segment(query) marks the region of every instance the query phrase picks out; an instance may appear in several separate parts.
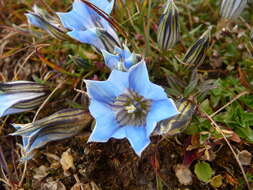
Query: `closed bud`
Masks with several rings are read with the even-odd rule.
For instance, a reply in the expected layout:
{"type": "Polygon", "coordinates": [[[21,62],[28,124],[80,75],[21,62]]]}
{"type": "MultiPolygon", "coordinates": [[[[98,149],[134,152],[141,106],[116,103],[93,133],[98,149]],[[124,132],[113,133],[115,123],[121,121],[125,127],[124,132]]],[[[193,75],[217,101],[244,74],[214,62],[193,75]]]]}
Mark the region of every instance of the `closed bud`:
{"type": "Polygon", "coordinates": [[[0,83],[0,117],[11,114],[27,111],[34,109],[40,106],[46,98],[48,90],[44,85],[36,83],[37,82],[23,81],[16,81],[12,82],[0,83]]]}
{"type": "Polygon", "coordinates": [[[220,11],[222,17],[228,19],[235,19],[240,16],[241,13],[246,6],[247,4],[247,0],[222,0],[220,11]]]}
{"type": "Polygon", "coordinates": [[[195,113],[196,105],[193,104],[189,101],[185,99],[182,99],[177,102],[176,103],[177,108],[180,113],[180,114],[177,115],[167,119],[163,120],[158,123],[156,128],[153,133],[154,135],[158,135],[171,136],[179,133],[185,130],[190,122],[194,113],[195,113]]]}
{"type": "Polygon", "coordinates": [[[183,62],[188,65],[192,67],[197,67],[202,64],[206,56],[206,52],[209,46],[209,43],[211,39],[211,32],[210,32],[212,27],[209,27],[207,31],[205,31],[202,35],[187,51],[185,56],[184,57],[183,62]]]}
{"type": "Polygon", "coordinates": [[[180,35],[180,30],[178,14],[178,10],[173,0],[168,0],[163,14],[160,19],[160,21],[158,31],[158,43],[160,47],[161,48],[165,50],[172,48],[176,43],[179,39],[180,35]]]}
{"type": "MultiPolygon", "coordinates": [[[[96,33],[99,39],[100,39],[102,44],[103,44],[105,50],[111,53],[114,52],[115,47],[121,48],[122,46],[123,45],[119,42],[118,38],[116,38],[107,31],[105,29],[101,28],[96,28],[96,33]]],[[[101,51],[101,50],[102,49],[98,50],[101,51]]]]}
{"type": "Polygon", "coordinates": [[[58,18],[51,15],[47,12],[44,10],[40,8],[35,5],[33,8],[33,12],[30,12],[25,14],[30,24],[40,28],[44,30],[50,34],[51,36],[60,40],[73,40],[66,34],[67,30],[66,29],[62,27],[58,18]]]}
{"type": "Polygon", "coordinates": [[[10,135],[18,135],[22,136],[22,148],[24,155],[21,160],[26,160],[31,159],[35,151],[49,142],[67,138],[71,137],[79,133],[92,119],[90,114],[81,109],[65,109],[55,113],[52,115],[32,123],[24,124],[12,124],[18,130],[10,135]]]}

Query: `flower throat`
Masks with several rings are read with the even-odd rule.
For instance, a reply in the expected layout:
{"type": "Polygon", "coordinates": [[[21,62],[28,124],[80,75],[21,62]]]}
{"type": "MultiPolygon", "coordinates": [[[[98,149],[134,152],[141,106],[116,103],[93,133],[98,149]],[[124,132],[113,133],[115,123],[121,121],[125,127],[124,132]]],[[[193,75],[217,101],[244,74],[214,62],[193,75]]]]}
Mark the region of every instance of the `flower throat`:
{"type": "Polygon", "coordinates": [[[146,124],[146,118],[151,106],[151,100],[147,99],[135,92],[129,89],[124,93],[118,96],[115,100],[112,107],[116,113],[116,119],[121,126],[129,125],[136,126],[142,126],[146,124]]]}

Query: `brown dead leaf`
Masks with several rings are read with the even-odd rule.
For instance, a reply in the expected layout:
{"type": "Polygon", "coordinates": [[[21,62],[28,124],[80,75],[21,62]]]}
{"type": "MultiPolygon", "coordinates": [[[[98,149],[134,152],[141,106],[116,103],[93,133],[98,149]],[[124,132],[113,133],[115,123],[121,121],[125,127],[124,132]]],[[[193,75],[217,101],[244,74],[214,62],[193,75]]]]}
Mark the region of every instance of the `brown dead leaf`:
{"type": "Polygon", "coordinates": [[[50,182],[44,183],[42,186],[41,190],[66,190],[66,188],[64,184],[62,182],[58,181],[52,181],[50,182]]]}
{"type": "Polygon", "coordinates": [[[72,190],[102,190],[92,181],[89,183],[84,184],[79,182],[74,185],[71,189],[72,190]]]}
{"type": "Polygon", "coordinates": [[[184,165],[180,164],[178,164],[175,169],[176,176],[181,184],[186,185],[190,185],[192,182],[192,174],[189,168],[184,165]]]}
{"type": "Polygon", "coordinates": [[[90,190],[89,185],[89,183],[87,187],[87,184],[77,183],[70,189],[73,190],[90,190]]]}
{"type": "Polygon", "coordinates": [[[34,168],[35,175],[32,177],[35,179],[40,180],[47,176],[49,174],[48,170],[50,169],[46,167],[47,166],[41,165],[41,166],[35,169],[34,168]]]}
{"type": "Polygon", "coordinates": [[[98,59],[98,55],[94,53],[86,51],[83,51],[84,54],[88,59],[93,60],[98,59]]]}
{"type": "Polygon", "coordinates": [[[246,150],[244,150],[238,153],[238,159],[240,160],[241,164],[246,166],[251,164],[252,154],[246,150]]]}
{"type": "Polygon", "coordinates": [[[70,169],[70,168],[75,169],[73,156],[71,154],[71,149],[66,150],[68,151],[63,152],[62,156],[61,157],[60,162],[65,173],[66,172],[70,169]]]}

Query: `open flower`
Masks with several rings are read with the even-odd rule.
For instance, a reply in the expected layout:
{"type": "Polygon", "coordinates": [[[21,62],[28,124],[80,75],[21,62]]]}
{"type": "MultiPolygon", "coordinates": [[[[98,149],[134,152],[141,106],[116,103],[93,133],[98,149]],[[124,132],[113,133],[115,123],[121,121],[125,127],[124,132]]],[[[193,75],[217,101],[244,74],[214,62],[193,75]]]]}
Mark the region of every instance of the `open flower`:
{"type": "Polygon", "coordinates": [[[36,83],[37,82],[23,81],[16,81],[12,82],[0,83],[0,117],[11,114],[28,111],[36,108],[45,100],[47,93],[47,89],[44,85],[36,83]]]}
{"type": "Polygon", "coordinates": [[[107,52],[109,51],[103,50],[102,49],[102,53],[104,58],[105,63],[111,70],[116,69],[122,71],[126,71],[132,66],[139,62],[140,58],[140,55],[130,52],[130,50],[124,45],[123,44],[124,49],[118,48],[120,47],[115,47],[114,54],[107,52]]]}
{"type": "Polygon", "coordinates": [[[89,108],[91,114],[96,120],[96,125],[88,141],[91,142],[107,142],[111,137],[119,139],[126,138],[128,139],[135,152],[140,156],[142,152],[150,143],[150,135],[153,131],[159,121],[175,115],[179,113],[173,101],[169,98],[161,87],[149,81],[148,73],[145,62],[143,61],[133,66],[126,72],[115,70],[112,71],[108,81],[97,81],[85,80],[88,94],[91,100],[89,108]]]}
{"type": "Polygon", "coordinates": [[[88,113],[81,109],[64,109],[53,114],[40,120],[36,121],[32,123],[24,124],[11,124],[18,130],[10,135],[21,135],[23,141],[22,145],[24,156],[21,160],[26,160],[31,159],[36,149],[40,148],[49,142],[67,138],[71,137],[77,134],[91,121],[92,117],[88,113]]]}
{"type": "MultiPolygon", "coordinates": [[[[119,39],[115,31],[107,20],[98,14],[97,12],[80,0],[74,0],[73,7],[71,11],[66,13],[60,13],[62,12],[57,13],[64,27],[70,30],[67,34],[71,37],[78,41],[92,45],[99,50],[105,49],[110,52],[114,51],[115,46],[121,47],[119,39]]],[[[114,4],[114,0],[109,1],[107,0],[90,0],[89,2],[93,4],[97,7],[105,12],[105,13],[110,14],[113,8],[114,4]]]]}

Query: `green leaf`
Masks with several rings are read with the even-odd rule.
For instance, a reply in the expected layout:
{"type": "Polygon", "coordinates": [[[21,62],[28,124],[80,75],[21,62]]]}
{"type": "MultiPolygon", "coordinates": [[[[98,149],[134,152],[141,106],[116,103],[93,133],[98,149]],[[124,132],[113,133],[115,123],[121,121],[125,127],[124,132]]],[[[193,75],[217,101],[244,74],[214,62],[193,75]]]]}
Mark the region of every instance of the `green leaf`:
{"type": "Polygon", "coordinates": [[[211,180],[212,174],[213,172],[211,167],[210,167],[209,163],[203,162],[199,162],[195,165],[194,170],[194,172],[198,178],[200,180],[204,182],[209,182],[210,178],[211,180]]]}

